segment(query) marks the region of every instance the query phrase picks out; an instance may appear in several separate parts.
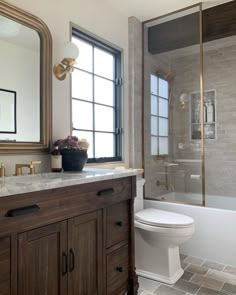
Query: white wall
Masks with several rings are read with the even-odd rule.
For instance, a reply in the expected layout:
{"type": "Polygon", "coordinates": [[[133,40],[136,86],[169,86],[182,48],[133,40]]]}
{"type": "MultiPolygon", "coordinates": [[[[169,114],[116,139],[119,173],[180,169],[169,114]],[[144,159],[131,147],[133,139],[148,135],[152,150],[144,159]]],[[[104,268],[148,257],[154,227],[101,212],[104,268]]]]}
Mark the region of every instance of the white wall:
{"type": "MultiPolygon", "coordinates": [[[[124,50],[124,96],[124,138],[125,150],[124,154],[125,162],[128,166],[128,104],[128,18],[106,5],[106,1],[88,0],[84,1],[80,0],[72,0],[68,1],[64,0],[59,1],[53,0],[42,0],[39,2],[35,0],[11,0],[10,3],[35,15],[43,20],[48,26],[53,38],[53,64],[59,62],[58,57],[60,47],[62,43],[70,40],[70,22],[71,22],[114,44],[124,50]]],[[[53,77],[53,140],[67,136],[70,132],[70,103],[71,99],[70,90],[70,79],[68,78],[62,82],[53,77]]],[[[11,171],[11,166],[15,165],[16,161],[21,161],[25,159],[24,157],[5,157],[0,156],[0,161],[5,161],[8,167],[11,171]]],[[[36,156],[29,156],[27,162],[32,158],[35,159],[36,156]]]]}
{"type": "Polygon", "coordinates": [[[0,57],[0,68],[5,70],[0,71],[0,84],[1,88],[13,91],[16,91],[16,108],[17,134],[12,134],[8,133],[4,134],[0,134],[0,140],[8,139],[15,140],[22,142],[25,141],[38,142],[40,139],[40,125],[39,116],[40,112],[39,107],[40,107],[39,100],[39,73],[40,69],[39,64],[40,61],[39,56],[39,52],[31,49],[26,48],[1,40],[0,41],[1,54],[0,57]]]}

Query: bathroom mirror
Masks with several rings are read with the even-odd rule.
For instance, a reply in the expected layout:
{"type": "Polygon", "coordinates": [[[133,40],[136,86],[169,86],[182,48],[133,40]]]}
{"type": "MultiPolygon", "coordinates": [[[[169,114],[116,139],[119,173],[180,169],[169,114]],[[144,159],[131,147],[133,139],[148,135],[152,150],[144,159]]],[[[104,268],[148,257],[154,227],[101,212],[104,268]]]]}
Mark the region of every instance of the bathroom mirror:
{"type": "Polygon", "coordinates": [[[47,27],[42,20],[28,13],[5,2],[0,0],[0,66],[1,64],[0,83],[0,153],[31,153],[48,152],[50,143],[51,133],[51,76],[52,71],[51,67],[52,47],[51,35],[47,27]]]}

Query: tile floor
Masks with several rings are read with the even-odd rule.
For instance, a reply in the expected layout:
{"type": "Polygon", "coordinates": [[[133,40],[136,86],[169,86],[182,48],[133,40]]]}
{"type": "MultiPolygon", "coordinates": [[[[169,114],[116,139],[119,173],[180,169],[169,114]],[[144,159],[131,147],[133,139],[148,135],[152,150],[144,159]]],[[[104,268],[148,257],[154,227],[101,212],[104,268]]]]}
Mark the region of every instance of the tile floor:
{"type": "Polygon", "coordinates": [[[140,287],[138,294],[143,295],[213,295],[229,295],[236,294],[236,267],[235,267],[197,258],[184,255],[180,255],[181,259],[181,263],[184,270],[185,271],[182,277],[173,285],[168,285],[152,280],[146,279],[142,277],[139,277],[139,281],[140,287]]]}

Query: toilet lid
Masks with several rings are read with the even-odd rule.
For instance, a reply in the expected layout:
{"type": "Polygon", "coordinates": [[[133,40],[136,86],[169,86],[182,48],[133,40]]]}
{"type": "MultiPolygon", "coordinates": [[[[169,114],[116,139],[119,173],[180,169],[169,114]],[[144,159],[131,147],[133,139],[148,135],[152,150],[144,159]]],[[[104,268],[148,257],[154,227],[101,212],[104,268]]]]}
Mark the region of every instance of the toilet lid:
{"type": "Polygon", "coordinates": [[[152,208],[147,208],[149,209],[146,209],[136,213],[135,216],[136,221],[150,225],[161,227],[176,228],[182,227],[186,227],[191,225],[194,224],[194,220],[190,217],[180,214],[176,213],[152,208]]]}

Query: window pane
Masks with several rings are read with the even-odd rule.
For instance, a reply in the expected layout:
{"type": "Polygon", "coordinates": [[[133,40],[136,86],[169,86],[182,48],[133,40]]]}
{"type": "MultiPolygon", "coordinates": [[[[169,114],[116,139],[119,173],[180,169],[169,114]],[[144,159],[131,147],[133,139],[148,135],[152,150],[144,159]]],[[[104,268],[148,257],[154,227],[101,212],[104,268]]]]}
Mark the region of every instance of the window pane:
{"type": "Polygon", "coordinates": [[[93,112],[92,103],[89,103],[80,101],[73,99],[72,102],[72,120],[73,128],[80,129],[84,129],[91,130],[93,127],[93,112]]]}
{"type": "Polygon", "coordinates": [[[151,96],[151,114],[154,115],[158,115],[158,103],[157,105],[158,98],[155,96],[151,96]]]}
{"type": "Polygon", "coordinates": [[[168,118],[168,100],[167,100],[160,98],[159,99],[159,116],[166,117],[168,118]]]}
{"type": "Polygon", "coordinates": [[[93,90],[92,83],[92,75],[75,69],[73,73],[72,74],[72,97],[81,99],[86,100],[92,101],[92,88],[93,90]]]}
{"type": "Polygon", "coordinates": [[[72,135],[76,136],[80,139],[86,139],[89,143],[89,147],[87,152],[88,154],[88,158],[92,158],[94,157],[93,154],[94,148],[93,137],[93,133],[91,132],[87,132],[83,131],[73,130],[72,135]]]}
{"type": "Polygon", "coordinates": [[[158,81],[159,79],[159,96],[166,98],[168,98],[168,82],[164,80],[159,78],[158,81]]]}
{"type": "Polygon", "coordinates": [[[157,95],[157,77],[153,75],[151,75],[150,83],[150,87],[151,93],[157,95]]]}
{"type": "Polygon", "coordinates": [[[152,135],[151,140],[151,155],[157,155],[158,153],[158,137],[153,137],[152,135]]]}
{"type": "Polygon", "coordinates": [[[94,79],[95,87],[94,85],[94,90],[95,102],[104,104],[114,106],[114,82],[101,78],[95,76],[94,79]]]}
{"type": "Polygon", "coordinates": [[[97,48],[95,48],[94,51],[94,73],[103,77],[114,80],[114,59],[113,55],[109,53],[104,51],[97,48]]]}
{"type": "Polygon", "coordinates": [[[159,155],[167,155],[168,153],[168,137],[159,137],[159,155]]]}
{"type": "Polygon", "coordinates": [[[115,156],[114,151],[114,136],[113,134],[99,133],[95,133],[95,156],[96,158],[105,157],[113,157],[115,156]]]}
{"type": "Polygon", "coordinates": [[[72,42],[76,44],[79,50],[79,55],[77,59],[76,58],[77,64],[74,66],[87,71],[92,72],[92,64],[93,56],[92,58],[93,50],[93,46],[88,43],[76,38],[72,37],[72,42]]]}
{"type": "Polygon", "coordinates": [[[151,116],[151,135],[158,135],[158,118],[153,116],[151,116]]]}
{"type": "Polygon", "coordinates": [[[168,121],[167,119],[159,118],[159,136],[168,136],[168,121]]]}
{"type": "Polygon", "coordinates": [[[98,131],[103,131],[114,132],[114,110],[113,108],[97,105],[95,105],[95,130],[98,131]]]}

